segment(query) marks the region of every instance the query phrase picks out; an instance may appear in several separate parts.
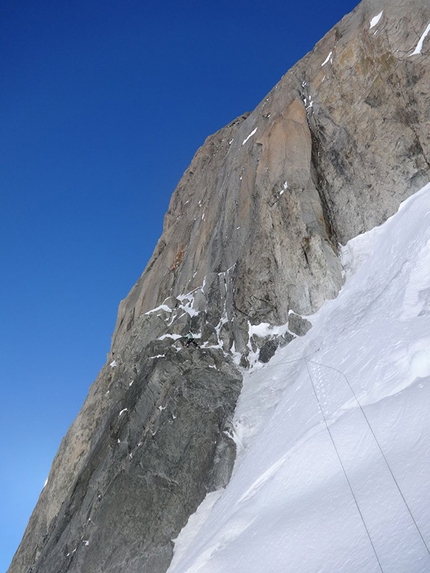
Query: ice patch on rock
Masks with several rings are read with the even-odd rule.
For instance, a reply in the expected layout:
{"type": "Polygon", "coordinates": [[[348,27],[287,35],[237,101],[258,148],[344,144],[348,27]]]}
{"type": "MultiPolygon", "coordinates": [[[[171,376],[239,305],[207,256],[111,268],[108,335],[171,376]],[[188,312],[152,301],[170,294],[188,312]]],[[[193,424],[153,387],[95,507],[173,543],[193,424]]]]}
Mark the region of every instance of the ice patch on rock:
{"type": "Polygon", "coordinates": [[[430,23],[429,23],[426,28],[419,41],[414,51],[411,55],[418,55],[422,53],[422,49],[425,38],[426,38],[430,31],[430,23]]]}
{"type": "Polygon", "coordinates": [[[379,22],[383,14],[383,11],[381,11],[378,15],[372,18],[370,22],[370,29],[374,28],[379,22]]]}

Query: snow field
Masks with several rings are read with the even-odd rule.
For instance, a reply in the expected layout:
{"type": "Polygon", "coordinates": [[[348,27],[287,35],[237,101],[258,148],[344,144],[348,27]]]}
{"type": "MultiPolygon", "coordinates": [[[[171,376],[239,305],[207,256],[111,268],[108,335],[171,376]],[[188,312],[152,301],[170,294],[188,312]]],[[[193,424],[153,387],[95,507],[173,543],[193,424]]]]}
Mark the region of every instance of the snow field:
{"type": "Polygon", "coordinates": [[[328,302],[310,319],[314,327],[304,336],[278,351],[269,364],[247,373],[233,424],[238,453],[232,480],[224,491],[211,494],[211,504],[202,505],[175,542],[175,557],[168,573],[253,573],[290,571],[296,573],[428,573],[430,569],[430,507],[428,503],[430,476],[430,275],[430,184],[401,205],[398,213],[381,226],[351,241],[343,251],[346,282],[337,299],[328,302]]]}

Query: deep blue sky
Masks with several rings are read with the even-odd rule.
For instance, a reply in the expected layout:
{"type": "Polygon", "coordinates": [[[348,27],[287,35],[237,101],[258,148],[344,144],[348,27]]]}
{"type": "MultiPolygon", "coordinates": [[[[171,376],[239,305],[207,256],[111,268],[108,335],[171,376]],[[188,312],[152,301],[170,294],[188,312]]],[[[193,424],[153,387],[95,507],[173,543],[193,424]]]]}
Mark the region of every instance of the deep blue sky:
{"type": "Polygon", "coordinates": [[[341,17],[353,9],[359,0],[310,0],[306,2],[266,0],[0,0],[0,189],[1,306],[0,377],[2,393],[0,491],[0,571],[5,571],[18,545],[61,440],[79,410],[91,384],[106,359],[119,301],[125,297],[143,270],[162,231],[163,216],[179,178],[206,137],[245,111],[251,111],[287,70],[307,52],[341,17]]]}

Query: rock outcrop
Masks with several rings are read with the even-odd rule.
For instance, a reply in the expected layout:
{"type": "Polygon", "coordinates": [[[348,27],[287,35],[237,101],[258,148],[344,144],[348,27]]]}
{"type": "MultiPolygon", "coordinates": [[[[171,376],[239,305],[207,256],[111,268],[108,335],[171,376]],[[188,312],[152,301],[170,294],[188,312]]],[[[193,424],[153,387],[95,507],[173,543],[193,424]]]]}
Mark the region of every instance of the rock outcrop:
{"type": "Polygon", "coordinates": [[[66,436],[54,461],[48,482],[40,497],[37,508],[30,521],[22,546],[27,545],[38,534],[29,551],[18,552],[11,567],[17,571],[76,572],[126,571],[130,573],[165,571],[172,557],[173,540],[207,493],[228,484],[235,456],[235,445],[230,434],[229,424],[241,387],[241,376],[231,360],[218,348],[199,349],[172,343],[172,338],[155,340],[146,333],[159,334],[165,331],[163,309],[144,316],[142,323],[142,336],[136,338],[134,345],[104,367],[92,387],[82,410],[66,436]]]}
{"type": "MultiPolygon", "coordinates": [[[[158,305],[171,294],[183,294],[217,280],[214,275],[229,274],[225,282],[228,293],[218,294],[225,309],[224,324],[229,326],[222,340],[226,348],[234,348],[246,356],[249,345],[249,323],[285,324],[290,310],[302,316],[312,313],[328,298],[335,297],[343,281],[337,254],[338,245],[380,223],[395,212],[400,202],[428,181],[429,167],[429,96],[428,41],[419,53],[414,53],[430,19],[428,3],[424,0],[374,1],[363,2],[322,39],[308,55],[290,70],[252,113],[241,117],[208,139],[198,151],[175,191],[166,217],[163,234],[145,272],[126,300],[121,303],[113,344],[123,344],[136,316],[158,305]]],[[[206,301],[198,309],[208,311],[206,301]]],[[[217,326],[211,316],[207,322],[217,326]]]]}
{"type": "Polygon", "coordinates": [[[335,297],[342,285],[342,270],[338,257],[338,245],[380,223],[395,212],[401,201],[430,180],[430,40],[427,36],[430,13],[428,0],[364,0],[316,45],[313,51],[291,69],[252,113],[244,115],[210,137],[197,152],[172,197],[162,235],[147,268],[120,308],[108,361],[91,388],[86,403],[64,439],[9,573],[165,572],[172,556],[172,540],[207,493],[228,483],[236,449],[229,433],[229,425],[242,381],[237,365],[246,367],[256,360],[267,362],[280,346],[305,333],[312,325],[306,318],[327,299],[335,297]],[[183,348],[179,338],[192,329],[202,348],[183,348]]]}

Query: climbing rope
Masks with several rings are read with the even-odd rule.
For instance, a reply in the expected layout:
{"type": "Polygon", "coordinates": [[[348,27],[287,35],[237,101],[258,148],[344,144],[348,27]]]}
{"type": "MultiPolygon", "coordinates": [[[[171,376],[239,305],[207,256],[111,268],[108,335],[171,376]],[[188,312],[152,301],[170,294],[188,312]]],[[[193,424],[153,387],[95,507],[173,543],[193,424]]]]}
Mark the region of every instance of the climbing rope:
{"type": "Polygon", "coordinates": [[[335,442],[322,406],[309,368],[308,362],[305,358],[300,360],[304,360],[306,367],[312,386],[314,394],[318,404],[319,410],[324,421],[326,428],[340,464],[358,512],[362,521],[365,530],[381,572],[384,573],[380,560],[373,542],[368,528],[358,502],[351,483],[339,452],[335,442]]]}
{"type": "Polygon", "coordinates": [[[426,542],[417,522],[396,478],[387,458],[371,424],[348,378],[345,373],[336,368],[310,359],[310,357],[317,353],[320,349],[319,347],[317,350],[308,354],[301,358],[279,362],[278,364],[268,365],[269,368],[284,364],[291,364],[304,361],[307,371],[320,412],[325,424],[326,428],[344,474],[356,506],[362,521],[381,571],[383,572],[381,564],[360,508],[337,447],[325,415],[316,389],[314,381],[309,368],[309,363],[332,370],[341,375],[347,384],[350,391],[355,400],[377,446],[396,487],[420,538],[427,552],[430,557],[430,548],[426,542]]]}
{"type": "Polygon", "coordinates": [[[391,476],[403,501],[428,554],[430,555],[430,551],[428,546],[414,517],[391,467],[376,435],[364,410],[350,382],[345,374],[341,371],[331,366],[305,359],[306,365],[309,373],[308,362],[320,366],[330,369],[340,374],[345,380],[363,416],[377,446],[383,458],[391,476]]]}

